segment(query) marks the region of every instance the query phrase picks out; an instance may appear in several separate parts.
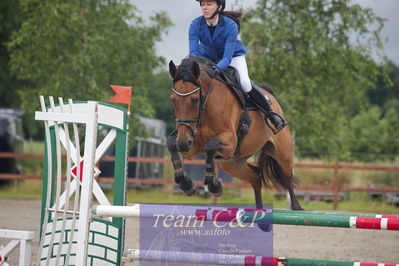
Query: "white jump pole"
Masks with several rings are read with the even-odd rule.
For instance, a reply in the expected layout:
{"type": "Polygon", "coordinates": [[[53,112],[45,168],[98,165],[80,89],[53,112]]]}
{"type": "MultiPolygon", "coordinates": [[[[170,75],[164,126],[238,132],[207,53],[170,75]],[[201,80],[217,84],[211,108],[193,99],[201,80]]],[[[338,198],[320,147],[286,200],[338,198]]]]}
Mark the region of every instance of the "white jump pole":
{"type": "Polygon", "coordinates": [[[93,214],[102,217],[119,217],[128,218],[126,217],[137,218],[142,217],[144,216],[140,216],[140,204],[135,204],[131,206],[120,206],[104,205],[100,205],[94,206],[93,211],[92,209],[93,214]]]}
{"type": "Polygon", "coordinates": [[[202,221],[235,221],[243,223],[261,223],[270,222],[267,217],[271,217],[272,210],[266,210],[257,212],[253,209],[217,207],[213,206],[179,206],[163,204],[153,208],[148,205],[142,208],[142,204],[136,204],[129,206],[96,205],[92,209],[92,214],[101,217],[113,217],[136,218],[155,218],[157,219],[169,215],[178,215],[202,221]],[[166,212],[162,212],[158,213],[153,209],[161,206],[165,210],[169,210],[166,212]]]}

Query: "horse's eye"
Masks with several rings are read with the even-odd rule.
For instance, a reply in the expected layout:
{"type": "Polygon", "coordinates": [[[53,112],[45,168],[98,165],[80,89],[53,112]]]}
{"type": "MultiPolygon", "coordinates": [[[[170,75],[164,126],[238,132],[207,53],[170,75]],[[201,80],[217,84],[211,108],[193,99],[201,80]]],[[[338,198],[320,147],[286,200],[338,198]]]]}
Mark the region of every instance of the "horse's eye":
{"type": "Polygon", "coordinates": [[[173,95],[170,96],[170,102],[171,100],[172,104],[175,104],[176,99],[177,98],[173,95]]]}
{"type": "Polygon", "coordinates": [[[194,105],[198,103],[199,99],[198,97],[193,97],[191,100],[192,104],[194,105]]]}

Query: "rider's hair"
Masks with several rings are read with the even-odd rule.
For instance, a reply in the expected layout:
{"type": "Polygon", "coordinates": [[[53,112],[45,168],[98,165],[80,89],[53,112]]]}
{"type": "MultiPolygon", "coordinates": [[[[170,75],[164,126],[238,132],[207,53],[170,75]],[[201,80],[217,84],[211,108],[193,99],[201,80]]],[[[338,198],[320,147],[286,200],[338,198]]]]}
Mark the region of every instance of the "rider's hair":
{"type": "Polygon", "coordinates": [[[223,15],[228,17],[232,19],[238,26],[238,30],[240,31],[240,26],[241,19],[243,15],[243,10],[241,7],[239,10],[235,10],[223,11],[222,14],[223,15]]]}

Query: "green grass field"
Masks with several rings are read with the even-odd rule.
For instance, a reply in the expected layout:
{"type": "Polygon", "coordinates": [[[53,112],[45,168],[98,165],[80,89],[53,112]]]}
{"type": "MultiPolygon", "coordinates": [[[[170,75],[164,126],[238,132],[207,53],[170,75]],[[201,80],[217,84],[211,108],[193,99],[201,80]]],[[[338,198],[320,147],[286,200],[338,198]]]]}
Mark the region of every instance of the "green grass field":
{"type": "MultiPolygon", "coordinates": [[[[185,204],[193,203],[198,204],[212,204],[212,198],[206,198],[198,196],[188,197],[182,194],[174,193],[171,186],[167,186],[150,189],[139,189],[129,188],[127,195],[127,199],[128,203],[162,203],[185,204]]],[[[338,211],[375,213],[398,214],[399,209],[393,205],[390,205],[383,201],[368,201],[366,193],[361,192],[351,193],[350,200],[340,202],[338,206],[338,211]]],[[[41,180],[29,180],[0,187],[0,198],[14,198],[37,199],[41,198],[41,180]]],[[[254,200],[252,190],[248,189],[239,191],[235,189],[226,189],[225,194],[218,199],[218,203],[243,204],[253,204],[254,200]]],[[[263,202],[273,204],[274,208],[282,209],[287,208],[286,200],[276,200],[273,196],[274,191],[264,191],[263,196],[263,202]]],[[[319,202],[310,202],[306,203],[300,200],[301,205],[307,210],[332,210],[332,203],[317,201],[319,202]]],[[[111,199],[111,190],[105,192],[111,199]]]]}

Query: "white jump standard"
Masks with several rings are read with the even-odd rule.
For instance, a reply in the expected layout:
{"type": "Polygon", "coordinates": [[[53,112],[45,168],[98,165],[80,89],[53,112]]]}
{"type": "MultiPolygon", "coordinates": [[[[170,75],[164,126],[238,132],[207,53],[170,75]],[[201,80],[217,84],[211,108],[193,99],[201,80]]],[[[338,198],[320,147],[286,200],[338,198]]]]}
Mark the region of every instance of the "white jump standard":
{"type": "Polygon", "coordinates": [[[125,205],[126,170],[128,127],[126,110],[106,103],[90,102],[74,102],[70,100],[65,104],[60,97],[58,106],[54,104],[54,100],[50,96],[50,107],[46,108],[43,97],[40,97],[42,108],[42,112],[36,112],[36,119],[44,121],[46,135],[45,144],[45,165],[43,181],[43,194],[41,224],[41,235],[39,255],[37,265],[121,265],[122,254],[124,247],[124,218],[91,219],[92,200],[93,196],[100,205],[112,205],[109,201],[95,179],[101,172],[95,166],[111,144],[115,143],[114,195],[113,205],[125,205]],[[96,149],[97,136],[100,129],[107,134],[96,149]],[[67,158],[66,169],[62,169],[61,156],[62,146],[67,158]],[[80,144],[84,142],[84,152],[82,158],[80,144]],[[66,173],[66,183],[62,178],[62,173],[66,173]],[[81,131],[85,132],[83,136],[78,135],[81,131]],[[73,135],[73,142],[69,137],[73,135]]]}

